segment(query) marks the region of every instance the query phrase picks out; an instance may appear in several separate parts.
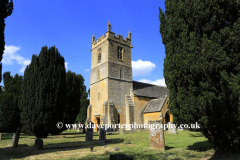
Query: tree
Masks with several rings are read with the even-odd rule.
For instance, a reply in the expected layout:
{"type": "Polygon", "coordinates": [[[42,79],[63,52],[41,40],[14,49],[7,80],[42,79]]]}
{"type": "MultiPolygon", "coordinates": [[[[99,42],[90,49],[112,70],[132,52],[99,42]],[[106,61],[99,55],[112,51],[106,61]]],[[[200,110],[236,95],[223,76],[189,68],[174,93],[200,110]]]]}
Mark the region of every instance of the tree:
{"type": "Polygon", "coordinates": [[[194,0],[181,1],[165,0],[165,14],[160,7],[160,12],[159,16],[160,22],[160,32],[162,37],[162,41],[165,46],[166,57],[164,61],[164,75],[167,86],[170,91],[169,96],[169,108],[174,117],[174,123],[181,124],[187,123],[187,124],[199,122],[202,132],[209,141],[214,144],[217,149],[227,147],[235,147],[240,144],[236,137],[240,137],[240,131],[239,129],[240,123],[240,59],[239,48],[240,44],[240,11],[238,7],[239,1],[230,1],[226,0],[218,1],[204,1],[194,0]]]}
{"type": "MultiPolygon", "coordinates": [[[[13,11],[13,4],[12,0],[9,3],[9,0],[1,0],[0,3],[0,62],[2,61],[3,51],[4,53],[5,47],[5,39],[4,41],[5,37],[4,35],[5,25],[5,18],[11,15],[13,11]]],[[[2,64],[0,63],[0,84],[2,80],[2,64]]],[[[0,91],[1,93],[1,89],[0,91]]]]}
{"type": "MultiPolygon", "coordinates": [[[[69,71],[66,74],[67,89],[66,94],[67,103],[66,108],[63,114],[63,123],[66,124],[71,124],[75,123],[75,120],[77,116],[80,109],[80,99],[82,94],[83,94],[81,90],[84,79],[79,77],[76,73],[69,71]]],[[[63,129],[59,130],[59,133],[64,130],[68,129],[64,126],[63,129]]],[[[54,133],[54,134],[58,134],[58,133],[54,133]]]]}
{"type": "Polygon", "coordinates": [[[62,122],[63,118],[63,113],[66,107],[66,74],[64,62],[64,58],[60,54],[58,50],[55,46],[48,49],[47,46],[43,46],[39,55],[40,56],[34,55],[32,56],[32,60],[29,66],[26,67],[24,74],[23,82],[21,88],[21,94],[19,104],[21,111],[21,122],[23,125],[25,131],[30,134],[33,134],[37,137],[46,137],[50,133],[59,132],[56,126],[57,122],[62,122]]]}
{"type": "Polygon", "coordinates": [[[80,123],[79,122],[83,124],[85,123],[87,116],[87,109],[89,105],[89,101],[90,102],[88,98],[87,100],[88,96],[88,93],[90,93],[90,88],[87,93],[86,86],[84,85],[84,81],[85,81],[83,77],[80,75],[76,75],[80,78],[79,79],[83,80],[80,82],[82,82],[81,85],[81,91],[82,95],[81,96],[80,102],[81,108],[80,106],[79,114],[78,114],[76,119],[76,123],[80,123]]]}
{"type": "Polygon", "coordinates": [[[1,131],[10,132],[15,132],[17,127],[21,127],[20,120],[20,111],[18,107],[18,98],[22,81],[22,76],[19,76],[17,73],[14,77],[14,79],[10,74],[10,72],[5,72],[3,75],[4,86],[5,86],[4,92],[1,92],[0,97],[0,129],[1,131]]]}

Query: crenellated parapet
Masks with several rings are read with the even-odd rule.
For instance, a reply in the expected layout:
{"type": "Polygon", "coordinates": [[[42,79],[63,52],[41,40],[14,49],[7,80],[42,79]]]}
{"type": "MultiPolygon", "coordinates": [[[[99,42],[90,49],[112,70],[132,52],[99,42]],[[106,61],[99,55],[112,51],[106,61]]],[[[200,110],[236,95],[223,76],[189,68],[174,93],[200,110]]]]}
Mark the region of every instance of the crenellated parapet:
{"type": "Polygon", "coordinates": [[[124,37],[124,39],[122,35],[117,34],[117,36],[115,36],[115,33],[111,31],[111,25],[109,21],[108,24],[108,25],[106,34],[104,34],[101,36],[95,41],[95,38],[93,34],[92,43],[92,48],[93,48],[97,46],[106,40],[112,41],[111,40],[115,42],[120,43],[124,45],[128,46],[132,48],[131,43],[131,33],[129,28],[129,30],[128,37],[124,37]]]}

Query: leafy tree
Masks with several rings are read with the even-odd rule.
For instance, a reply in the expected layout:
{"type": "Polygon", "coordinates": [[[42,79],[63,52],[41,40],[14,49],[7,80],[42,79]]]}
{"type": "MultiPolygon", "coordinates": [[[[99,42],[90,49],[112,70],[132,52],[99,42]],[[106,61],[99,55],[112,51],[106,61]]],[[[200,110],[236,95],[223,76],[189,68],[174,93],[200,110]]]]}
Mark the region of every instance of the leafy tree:
{"type": "Polygon", "coordinates": [[[160,12],[159,16],[160,22],[160,31],[165,49],[166,56],[164,64],[164,75],[167,86],[170,91],[169,102],[169,108],[174,117],[174,123],[181,124],[198,122],[205,137],[218,148],[231,147],[240,145],[236,137],[240,137],[240,80],[240,52],[239,48],[240,44],[240,18],[239,1],[231,1],[227,0],[217,1],[211,1],[187,0],[185,1],[165,0],[165,14],[160,7],[160,12]]]}
{"type": "Polygon", "coordinates": [[[66,74],[64,62],[64,58],[60,54],[58,50],[55,46],[48,49],[47,46],[43,46],[39,55],[40,56],[34,55],[32,56],[32,60],[29,66],[26,67],[24,74],[23,82],[21,88],[21,94],[19,104],[20,109],[22,110],[21,117],[21,122],[23,125],[26,132],[30,134],[33,134],[37,137],[47,137],[48,134],[58,132],[58,130],[56,126],[57,122],[62,122],[63,118],[63,113],[66,107],[66,74]]]}
{"type": "Polygon", "coordinates": [[[18,107],[18,97],[20,90],[22,80],[22,76],[19,76],[17,73],[14,77],[14,79],[10,74],[10,72],[6,72],[3,74],[3,78],[5,91],[0,93],[0,129],[1,131],[10,132],[15,132],[17,127],[21,127],[20,120],[20,111],[18,107]]]}
{"type": "MultiPolygon", "coordinates": [[[[11,15],[13,11],[13,4],[12,0],[9,3],[9,0],[1,0],[0,3],[0,62],[2,61],[3,51],[4,53],[5,47],[5,39],[4,41],[5,37],[4,35],[5,25],[5,18],[11,15]]],[[[2,80],[2,64],[0,63],[0,84],[2,80]]],[[[0,91],[1,93],[1,89],[0,91]]]]}

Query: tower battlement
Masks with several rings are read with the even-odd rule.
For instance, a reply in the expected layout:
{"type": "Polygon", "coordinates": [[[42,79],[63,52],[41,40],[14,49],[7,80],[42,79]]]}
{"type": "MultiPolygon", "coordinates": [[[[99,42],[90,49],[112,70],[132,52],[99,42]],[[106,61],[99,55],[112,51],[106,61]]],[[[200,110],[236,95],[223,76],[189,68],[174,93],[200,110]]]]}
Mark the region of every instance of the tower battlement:
{"type": "Polygon", "coordinates": [[[97,39],[95,42],[95,37],[93,32],[92,43],[92,48],[96,47],[97,46],[102,42],[106,40],[110,40],[123,44],[132,48],[131,43],[131,33],[129,28],[129,30],[128,37],[123,38],[123,36],[118,34],[117,35],[116,37],[115,34],[115,33],[111,31],[110,32],[111,26],[110,22],[108,22],[108,25],[106,34],[104,34],[98,38],[97,39]]]}

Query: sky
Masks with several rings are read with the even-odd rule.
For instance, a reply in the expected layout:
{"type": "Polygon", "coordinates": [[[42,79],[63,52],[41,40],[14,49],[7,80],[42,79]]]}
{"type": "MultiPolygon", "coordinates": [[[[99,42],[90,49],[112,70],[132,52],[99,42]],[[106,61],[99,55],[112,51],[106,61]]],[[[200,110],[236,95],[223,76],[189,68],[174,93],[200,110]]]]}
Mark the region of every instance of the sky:
{"type": "MultiPolygon", "coordinates": [[[[69,1],[65,0],[13,0],[14,8],[12,15],[5,19],[5,49],[2,62],[2,73],[9,71],[13,77],[16,74],[24,76],[24,71],[27,65],[31,64],[32,55],[39,55],[42,47],[46,45],[48,47],[55,46],[64,58],[66,71],[74,72],[83,76],[85,80],[84,83],[88,89],[90,85],[91,55],[92,39],[93,31],[96,39],[102,35],[106,34],[108,21],[110,21],[112,27],[111,31],[121,35],[127,38],[129,29],[131,30],[131,43],[133,47],[131,51],[132,57],[133,80],[162,86],[166,86],[163,74],[165,50],[159,30],[160,25],[159,16],[159,6],[165,12],[165,5],[163,0],[108,0],[91,0],[87,1],[81,0],[73,0],[69,1]]],[[[0,85],[4,86],[3,79],[0,85]]]]}

